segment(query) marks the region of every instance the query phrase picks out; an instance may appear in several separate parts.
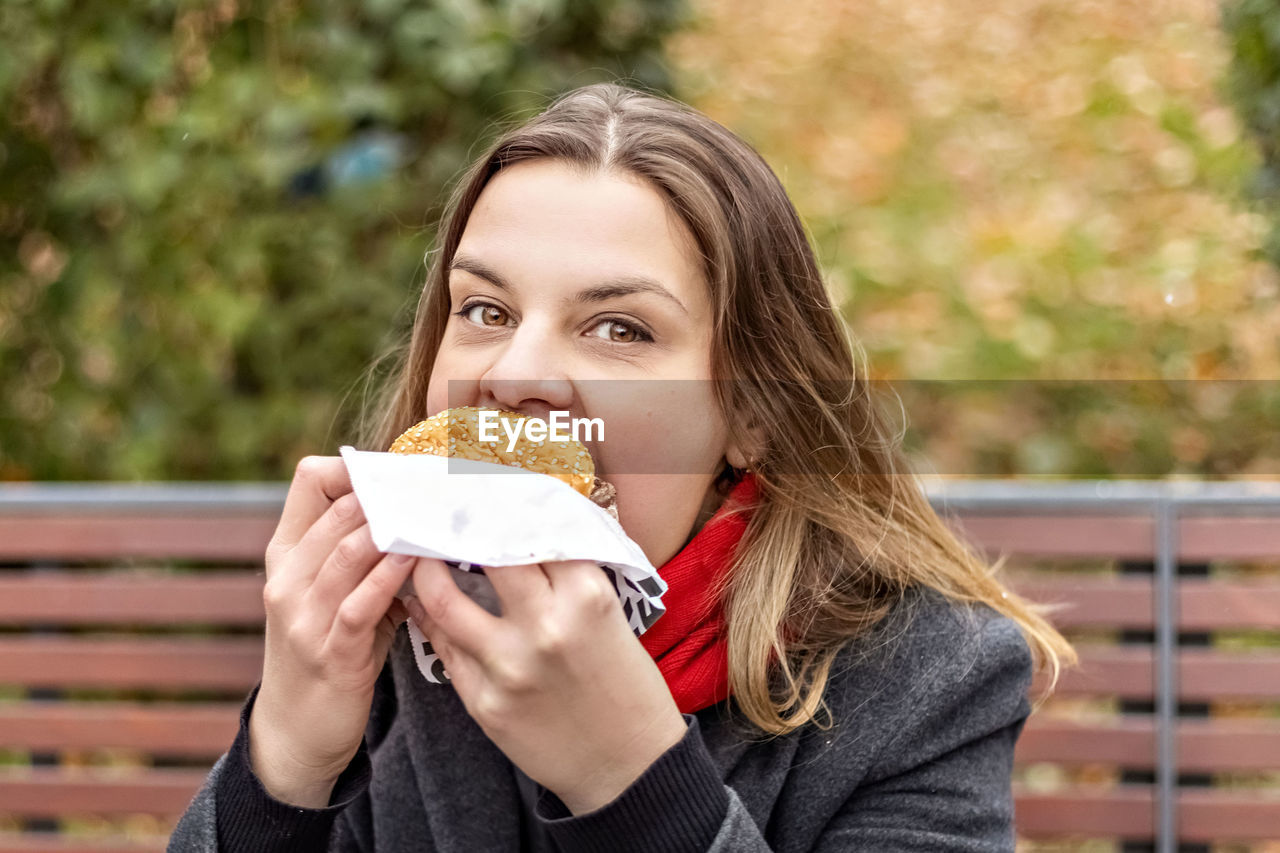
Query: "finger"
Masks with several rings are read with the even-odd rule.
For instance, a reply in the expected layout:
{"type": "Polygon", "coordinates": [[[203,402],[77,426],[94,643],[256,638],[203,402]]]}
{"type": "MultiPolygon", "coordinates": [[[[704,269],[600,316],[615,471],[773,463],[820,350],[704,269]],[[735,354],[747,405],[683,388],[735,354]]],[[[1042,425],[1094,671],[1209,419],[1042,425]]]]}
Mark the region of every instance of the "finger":
{"type": "MultiPolygon", "coordinates": [[[[346,538],[366,525],[364,513],[355,494],[349,493],[338,498],[294,547],[282,564],[290,567],[289,585],[304,590],[313,583],[346,538]]],[[[372,546],[353,540],[343,547],[348,550],[338,556],[344,562],[351,562],[359,559],[361,551],[372,546]]],[[[372,565],[372,557],[364,565],[365,570],[372,565]]]]}
{"type": "Polygon", "coordinates": [[[504,616],[536,613],[546,608],[552,589],[541,565],[535,564],[494,567],[485,566],[484,573],[491,583],[498,596],[504,616]]]}
{"type": "Polygon", "coordinates": [[[413,585],[416,596],[429,618],[447,632],[452,643],[474,657],[483,659],[488,638],[495,636],[501,627],[501,620],[487,612],[463,593],[453,579],[448,568],[442,561],[429,558],[420,558],[413,572],[413,585]]]}
{"type": "Polygon", "coordinates": [[[457,645],[448,634],[422,610],[414,618],[431,646],[431,650],[439,657],[449,681],[460,691],[460,696],[468,691],[468,687],[477,683],[483,675],[483,669],[478,660],[457,645]]]}
{"type": "Polygon", "coordinates": [[[329,635],[339,644],[348,647],[372,641],[374,633],[384,621],[400,589],[413,570],[416,558],[408,555],[390,554],[382,558],[337,608],[329,635]]]}
{"type": "Polygon", "coordinates": [[[609,614],[616,610],[618,616],[626,618],[619,601],[619,592],[617,586],[597,563],[590,561],[555,561],[542,564],[552,588],[552,594],[557,600],[571,602],[572,607],[600,614],[609,614]]]}
{"type": "Polygon", "coordinates": [[[390,647],[394,640],[399,628],[409,617],[409,612],[402,602],[398,597],[393,599],[382,619],[375,627],[374,653],[374,659],[378,661],[385,661],[390,647]]]}
{"type": "Polygon", "coordinates": [[[553,594],[560,595],[567,593],[593,593],[601,589],[614,589],[608,577],[599,565],[592,561],[578,560],[550,561],[541,564],[553,594]]]}
{"type": "Polygon", "coordinates": [[[316,607],[332,612],[350,595],[384,556],[374,544],[368,524],[363,524],[341,537],[323,561],[305,594],[316,607]]]}
{"type": "Polygon", "coordinates": [[[385,615],[385,621],[395,630],[410,617],[410,615],[405,605],[399,597],[394,598],[385,615]]]}
{"type": "Polygon", "coordinates": [[[390,647],[394,640],[399,627],[409,616],[408,611],[398,598],[393,598],[390,606],[375,630],[374,653],[374,659],[378,661],[385,661],[390,647]]]}
{"type": "Polygon", "coordinates": [[[339,457],[307,456],[298,462],[285,502],[280,520],[272,538],[272,545],[284,549],[293,548],[336,499],[353,491],[344,459],[339,457]]]}

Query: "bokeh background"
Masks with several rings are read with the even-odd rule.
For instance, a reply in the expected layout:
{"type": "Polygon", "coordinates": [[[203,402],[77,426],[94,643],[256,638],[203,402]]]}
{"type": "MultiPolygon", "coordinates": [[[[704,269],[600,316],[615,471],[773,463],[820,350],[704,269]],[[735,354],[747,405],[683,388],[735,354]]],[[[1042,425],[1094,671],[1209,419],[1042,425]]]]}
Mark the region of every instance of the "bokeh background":
{"type": "MultiPolygon", "coordinates": [[[[1280,0],[493,0],[274,2],[3,0],[0,4],[0,481],[172,480],[285,481],[299,458],[347,444],[408,330],[442,204],[460,169],[497,133],[575,85],[619,79],[675,94],[744,136],[773,164],[805,221],[839,308],[861,345],[920,471],[974,477],[1276,479],[1280,463],[1280,0]]],[[[1111,771],[1031,765],[1017,779],[1030,790],[1051,791],[1067,783],[1112,784],[1111,771]]],[[[1276,703],[1215,704],[1214,715],[1275,719],[1276,703]]],[[[1280,775],[1271,771],[1224,780],[1274,796],[1280,775]]],[[[1277,648],[1280,633],[1219,639],[1231,648],[1277,648]]],[[[155,836],[167,827],[142,816],[110,831],[155,836]]],[[[1069,717],[1118,710],[1066,699],[1055,707],[1069,717]]],[[[1129,851],[1108,840],[1025,850],[1129,851]]],[[[1275,577],[1275,564],[1214,569],[1219,573],[1275,577]]],[[[1280,850],[1279,843],[1214,847],[1216,853],[1280,850]]],[[[30,756],[0,749],[0,765],[25,766],[30,756]]],[[[100,822],[71,820],[62,827],[99,832],[100,822]]]]}
{"type": "Polygon", "coordinates": [[[504,125],[531,114],[561,90],[601,79],[628,79],[686,99],[754,143],[779,173],[811,231],[834,296],[868,354],[870,373],[903,399],[908,443],[926,471],[972,475],[1268,477],[1280,473],[1279,243],[1274,232],[1280,93],[1280,4],[1263,0],[988,0],[743,3],[724,0],[453,0],[425,5],[388,0],[330,3],[153,2],[144,4],[15,0],[0,5],[0,470],[0,480],[280,479],[307,453],[335,453],[388,369],[387,353],[405,334],[444,195],[463,164],[504,125]]]}

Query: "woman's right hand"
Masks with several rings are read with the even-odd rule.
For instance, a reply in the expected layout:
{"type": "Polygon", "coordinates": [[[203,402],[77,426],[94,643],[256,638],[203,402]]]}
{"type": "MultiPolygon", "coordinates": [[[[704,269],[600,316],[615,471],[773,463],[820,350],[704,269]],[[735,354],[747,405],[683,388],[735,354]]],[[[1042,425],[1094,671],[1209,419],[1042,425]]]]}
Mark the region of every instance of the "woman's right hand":
{"type": "Polygon", "coordinates": [[[381,554],[374,545],[364,515],[352,489],[344,460],[339,457],[304,457],[296,468],[279,524],[267,548],[265,589],[266,633],[263,679],[248,723],[252,770],[273,798],[301,807],[327,807],[334,783],[358,751],[370,712],[374,687],[398,625],[407,615],[396,596],[415,565],[415,558],[381,554]]]}

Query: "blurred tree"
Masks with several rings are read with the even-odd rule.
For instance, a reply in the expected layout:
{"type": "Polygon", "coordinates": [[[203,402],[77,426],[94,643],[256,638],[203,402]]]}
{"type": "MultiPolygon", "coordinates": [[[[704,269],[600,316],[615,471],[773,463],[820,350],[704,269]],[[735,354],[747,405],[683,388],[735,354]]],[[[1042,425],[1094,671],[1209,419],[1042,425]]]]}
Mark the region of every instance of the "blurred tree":
{"type": "MultiPolygon", "coordinates": [[[[810,230],[834,297],[868,356],[873,377],[888,380],[903,399],[908,443],[925,470],[969,476],[1276,476],[1280,463],[1280,274],[1260,253],[1270,223],[1241,197],[1261,155],[1221,89],[1234,46],[1223,30],[1218,0],[948,0],[944,2],[800,0],[778,3],[696,0],[696,19],[667,42],[681,97],[751,140],[778,173],[810,230]]],[[[1280,51],[1270,47],[1254,88],[1267,84],[1265,144],[1280,152],[1280,51]]],[[[1253,44],[1280,45],[1280,0],[1225,0],[1252,9],[1253,44]]]]}
{"type": "Polygon", "coordinates": [[[0,6],[0,263],[0,479],[223,479],[287,477],[301,454],[334,451],[349,435],[371,365],[406,331],[447,184],[504,119],[526,116],[556,93],[597,80],[622,78],[668,90],[661,40],[683,19],[682,0],[372,0],[322,3],[155,0],[146,4],[13,0],[0,6]]]}
{"type": "Polygon", "coordinates": [[[1280,266],[1280,0],[1227,0],[1222,7],[1223,27],[1231,41],[1232,58],[1228,79],[1228,88],[1243,122],[1257,140],[1262,159],[1250,188],[1252,196],[1269,207],[1272,213],[1272,226],[1264,246],[1265,253],[1271,262],[1280,266]]]}

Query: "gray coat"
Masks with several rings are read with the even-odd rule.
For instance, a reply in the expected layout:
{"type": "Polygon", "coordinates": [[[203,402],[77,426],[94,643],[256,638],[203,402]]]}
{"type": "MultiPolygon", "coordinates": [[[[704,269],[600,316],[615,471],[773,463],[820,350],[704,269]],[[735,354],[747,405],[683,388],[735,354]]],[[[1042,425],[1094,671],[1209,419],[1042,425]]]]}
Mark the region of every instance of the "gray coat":
{"type": "MultiPolygon", "coordinates": [[[[689,721],[715,771],[706,778],[723,780],[728,806],[710,851],[726,853],[745,851],[1014,851],[1013,808],[1010,780],[1014,746],[1030,710],[1026,695],[1033,669],[1029,650],[1015,623],[986,607],[963,607],[930,590],[914,590],[872,634],[842,650],[824,696],[835,725],[825,730],[810,725],[785,737],[755,737],[728,713],[731,702],[700,711],[689,721]]],[[[520,775],[472,721],[451,688],[427,683],[416,670],[404,630],[392,649],[390,670],[395,696],[377,699],[368,734],[373,773],[366,793],[339,815],[329,849],[392,851],[470,852],[520,850],[522,830],[520,775]]],[[[225,755],[192,803],[171,839],[170,851],[217,851],[215,784],[225,755]]],[[[679,820],[679,800],[656,820],[679,820]]],[[[616,849],[627,849],[626,839],[617,839],[616,849]]]]}

